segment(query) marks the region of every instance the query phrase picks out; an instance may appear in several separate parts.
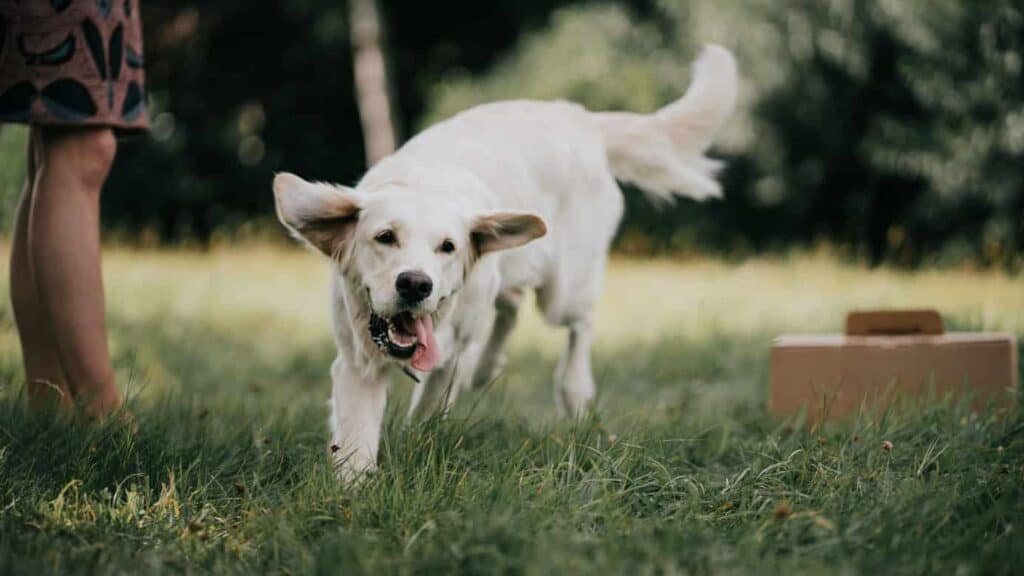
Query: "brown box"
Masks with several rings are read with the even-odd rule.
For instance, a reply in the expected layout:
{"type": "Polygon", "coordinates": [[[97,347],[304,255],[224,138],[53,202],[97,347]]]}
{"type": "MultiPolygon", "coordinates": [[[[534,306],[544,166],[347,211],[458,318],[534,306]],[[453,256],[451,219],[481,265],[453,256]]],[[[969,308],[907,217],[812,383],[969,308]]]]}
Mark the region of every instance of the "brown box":
{"type": "Polygon", "coordinates": [[[856,312],[848,315],[846,335],[781,336],[775,340],[772,351],[770,400],[772,412],[780,418],[795,415],[805,409],[808,423],[840,419],[858,413],[862,407],[886,406],[896,399],[919,397],[932,393],[941,396],[969,391],[973,394],[973,407],[980,408],[991,402],[1011,409],[1015,403],[1018,380],[1018,353],[1014,336],[1006,333],[944,333],[941,318],[935,311],[856,312]]]}

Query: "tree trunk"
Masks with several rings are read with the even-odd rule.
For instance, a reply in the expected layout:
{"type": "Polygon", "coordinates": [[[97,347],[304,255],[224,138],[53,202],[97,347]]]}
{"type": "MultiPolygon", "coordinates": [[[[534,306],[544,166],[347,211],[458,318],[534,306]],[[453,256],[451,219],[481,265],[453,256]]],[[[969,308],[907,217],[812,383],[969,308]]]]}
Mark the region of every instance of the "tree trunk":
{"type": "Polygon", "coordinates": [[[353,47],[356,96],[363,129],[367,167],[371,166],[395,150],[397,139],[391,93],[388,78],[388,70],[383,42],[382,24],[377,0],[350,0],[350,34],[353,47]]]}

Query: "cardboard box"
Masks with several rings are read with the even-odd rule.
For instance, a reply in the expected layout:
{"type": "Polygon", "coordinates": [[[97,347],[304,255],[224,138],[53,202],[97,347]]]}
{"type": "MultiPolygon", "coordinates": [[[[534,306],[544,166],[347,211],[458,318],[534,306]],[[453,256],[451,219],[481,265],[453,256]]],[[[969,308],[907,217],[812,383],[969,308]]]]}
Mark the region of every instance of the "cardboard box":
{"type": "Polygon", "coordinates": [[[773,414],[782,417],[794,416],[805,409],[808,423],[840,419],[857,414],[864,407],[885,407],[897,399],[971,392],[975,409],[984,407],[990,402],[1010,409],[1015,405],[1018,382],[1018,352],[1014,335],[1005,333],[944,333],[941,317],[934,311],[855,312],[848,315],[846,335],[782,336],[775,340],[772,351],[770,404],[773,414]]]}

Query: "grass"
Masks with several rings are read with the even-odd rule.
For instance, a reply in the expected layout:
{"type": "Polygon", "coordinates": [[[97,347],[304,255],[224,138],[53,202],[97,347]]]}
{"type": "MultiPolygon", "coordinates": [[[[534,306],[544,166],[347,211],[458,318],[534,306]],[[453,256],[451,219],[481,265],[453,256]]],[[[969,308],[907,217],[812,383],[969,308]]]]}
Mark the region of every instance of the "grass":
{"type": "Polygon", "coordinates": [[[513,340],[511,369],[492,389],[463,398],[452,417],[403,428],[400,420],[411,386],[396,377],[379,474],[359,485],[342,485],[331,474],[326,453],[327,368],[333,354],[326,311],[326,274],[316,259],[295,250],[250,247],[204,253],[110,251],[106,265],[113,348],[120,381],[129,392],[138,430],[115,423],[92,426],[30,414],[23,408],[17,347],[9,309],[4,307],[0,337],[0,573],[124,572],[307,573],[1011,573],[1024,563],[1024,422],[971,413],[952,401],[812,430],[770,417],[765,410],[768,349],[776,332],[839,330],[848,307],[926,305],[938,307],[958,328],[1005,330],[1024,335],[1024,279],[987,272],[863,270],[817,255],[734,264],[711,261],[613,261],[598,316],[595,369],[602,392],[595,416],[573,424],[553,418],[550,383],[561,335],[528,314],[513,340]]]}

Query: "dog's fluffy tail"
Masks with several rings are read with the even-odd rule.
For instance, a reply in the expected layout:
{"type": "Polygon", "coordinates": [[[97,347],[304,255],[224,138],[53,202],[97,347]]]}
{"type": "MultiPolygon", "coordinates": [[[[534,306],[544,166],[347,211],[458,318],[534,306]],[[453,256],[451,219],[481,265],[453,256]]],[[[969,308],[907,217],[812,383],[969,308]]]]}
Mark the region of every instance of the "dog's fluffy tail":
{"type": "Polygon", "coordinates": [[[736,64],[730,52],[719,45],[708,45],[695,63],[691,85],[683,97],[652,114],[605,112],[595,114],[606,146],[610,167],[616,179],[638,185],[655,204],[671,204],[679,195],[700,200],[721,196],[721,188],[715,179],[720,163],[704,155],[724,122],[730,115],[735,105],[737,88],[736,64]]]}

